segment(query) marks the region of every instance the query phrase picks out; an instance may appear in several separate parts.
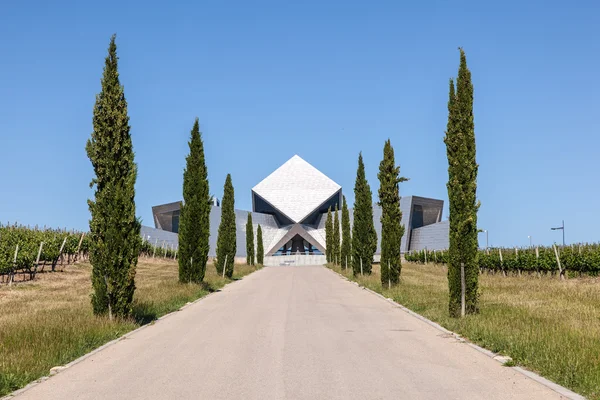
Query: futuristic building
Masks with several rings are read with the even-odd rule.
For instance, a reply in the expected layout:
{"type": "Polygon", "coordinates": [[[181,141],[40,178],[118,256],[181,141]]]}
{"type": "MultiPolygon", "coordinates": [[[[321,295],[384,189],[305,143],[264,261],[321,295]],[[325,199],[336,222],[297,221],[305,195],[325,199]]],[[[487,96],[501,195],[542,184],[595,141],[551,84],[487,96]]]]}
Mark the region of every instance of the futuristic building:
{"type": "MultiPolygon", "coordinates": [[[[342,187],[300,157],[295,155],[254,187],[252,191],[252,216],[256,239],[256,229],[260,223],[263,234],[263,245],[266,257],[276,257],[296,255],[315,256],[322,256],[326,251],[325,225],[328,208],[334,209],[337,204],[341,211],[342,201],[342,187]]],[[[442,221],[443,201],[414,196],[408,196],[401,199],[402,223],[405,227],[405,234],[400,245],[402,252],[427,248],[432,250],[448,248],[448,221],[442,221]]],[[[143,237],[151,242],[176,245],[179,222],[180,202],[176,202],[152,207],[155,228],[143,227],[143,237]]],[[[236,210],[237,238],[237,257],[246,257],[246,226],[248,211],[236,210]]],[[[210,218],[210,257],[215,255],[218,228],[222,209],[216,205],[212,207],[210,218]]],[[[380,251],[381,225],[381,208],[374,204],[374,222],[378,237],[378,246],[376,254],[376,262],[380,251]]],[[[353,219],[353,209],[349,210],[351,224],[353,219]]]]}

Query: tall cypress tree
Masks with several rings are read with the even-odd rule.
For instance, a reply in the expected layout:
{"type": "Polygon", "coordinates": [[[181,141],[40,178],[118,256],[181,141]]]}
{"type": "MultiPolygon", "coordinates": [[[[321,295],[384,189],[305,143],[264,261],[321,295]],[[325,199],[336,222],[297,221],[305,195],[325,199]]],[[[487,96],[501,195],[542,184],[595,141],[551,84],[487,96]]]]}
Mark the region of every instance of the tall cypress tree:
{"type": "Polygon", "coordinates": [[[382,285],[398,284],[401,271],[401,258],[400,247],[401,239],[404,233],[404,228],[401,224],[401,219],[402,215],[400,207],[399,183],[408,180],[400,175],[400,167],[395,164],[394,150],[389,139],[385,142],[383,154],[383,159],[380,164],[378,178],[380,182],[379,195],[379,204],[382,208],[381,225],[382,223],[381,244],[381,279],[382,285]]]}
{"type": "Polygon", "coordinates": [[[208,175],[205,161],[204,148],[199,126],[198,118],[196,118],[190,135],[189,148],[189,154],[186,158],[186,166],[183,176],[183,201],[180,211],[179,234],[179,282],[194,282],[199,283],[203,281],[205,275],[209,249],[210,223],[210,213],[212,205],[209,189],[208,175]]]}
{"type": "Polygon", "coordinates": [[[333,252],[333,260],[332,260],[334,264],[339,265],[340,263],[340,223],[338,213],[338,204],[335,205],[335,210],[333,226],[333,244],[332,248],[333,252]]]}
{"type": "Polygon", "coordinates": [[[216,269],[219,274],[223,274],[223,268],[225,268],[225,275],[230,278],[232,277],[234,268],[234,260],[236,253],[236,226],[234,204],[234,190],[230,174],[228,174],[224,186],[224,193],[221,204],[221,220],[218,232],[215,265],[216,269]]]}
{"type": "Polygon", "coordinates": [[[248,212],[248,218],[246,226],[246,241],[247,261],[247,265],[255,265],[254,239],[254,234],[253,229],[252,216],[250,212],[248,212]]]}
{"type": "Polygon", "coordinates": [[[332,261],[333,234],[333,225],[331,211],[331,207],[328,208],[326,223],[325,225],[326,237],[326,259],[327,263],[331,263],[332,261]]]}
{"type": "Polygon", "coordinates": [[[341,264],[346,268],[351,265],[351,240],[351,229],[350,224],[349,213],[347,204],[345,196],[343,196],[342,219],[342,241],[340,254],[341,260],[341,264]]]}
{"type": "Polygon", "coordinates": [[[91,215],[89,255],[92,266],[92,305],[94,314],[108,314],[110,319],[114,316],[126,317],[131,314],[135,284],[134,280],[141,243],[140,231],[141,225],[135,214],[135,185],[137,174],[137,167],[135,163],[124,89],[119,80],[117,49],[114,34],[110,41],[101,82],[101,92],[97,95],[93,113],[93,131],[86,145],[86,151],[94,169],[95,177],[89,186],[95,187],[95,200],[87,200],[91,215]]]}
{"type": "Polygon", "coordinates": [[[362,154],[361,152],[359,155],[356,181],[354,190],[355,194],[352,235],[353,269],[354,275],[360,274],[361,270],[361,262],[364,274],[370,274],[374,255],[377,248],[377,235],[374,227],[373,216],[372,193],[366,177],[362,154]]]}
{"type": "Polygon", "coordinates": [[[476,313],[478,309],[477,299],[478,281],[477,250],[478,246],[477,229],[477,213],[479,206],[476,196],[476,182],[478,167],[476,160],[476,153],[473,112],[473,88],[471,80],[471,74],[467,66],[465,53],[461,47],[460,52],[460,64],[455,93],[454,84],[450,79],[448,110],[449,114],[446,134],[444,141],[447,147],[448,169],[449,180],[447,186],[449,199],[450,217],[450,241],[448,267],[449,297],[449,312],[451,316],[456,317],[461,315],[461,265],[464,264],[465,278],[465,284],[466,314],[476,313]]]}
{"type": "Polygon", "coordinates": [[[262,230],[260,225],[258,225],[257,230],[257,264],[259,265],[263,265],[264,261],[264,249],[262,235],[262,230]]]}

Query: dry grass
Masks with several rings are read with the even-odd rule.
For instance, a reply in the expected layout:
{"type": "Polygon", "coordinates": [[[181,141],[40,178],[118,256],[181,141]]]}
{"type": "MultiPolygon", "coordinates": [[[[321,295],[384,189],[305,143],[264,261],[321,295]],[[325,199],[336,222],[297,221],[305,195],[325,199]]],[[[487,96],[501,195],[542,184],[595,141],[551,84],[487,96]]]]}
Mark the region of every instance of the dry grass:
{"type": "MultiPolygon", "coordinates": [[[[140,259],[136,276],[136,289],[133,318],[129,320],[110,321],[106,318],[93,316],[90,303],[91,285],[90,277],[91,269],[90,264],[82,264],[66,267],[64,272],[38,274],[35,281],[20,283],[11,287],[0,286],[0,397],[48,373],[53,366],[63,365],[113,339],[117,338],[127,332],[179,308],[183,305],[225,285],[230,280],[221,278],[216,272],[212,264],[208,265],[204,285],[178,283],[178,263],[168,260],[140,259]]],[[[252,272],[256,268],[236,264],[234,275],[235,280],[252,272]]]]}
{"type": "Polygon", "coordinates": [[[401,285],[389,290],[381,285],[378,265],[373,265],[373,275],[353,278],[352,273],[335,268],[339,272],[363,285],[384,295],[476,343],[493,351],[511,356],[517,365],[521,365],[592,399],[600,399],[600,278],[585,278],[560,281],[555,278],[511,277],[484,274],[480,276],[480,313],[463,319],[455,319],[448,316],[448,289],[446,268],[439,265],[421,265],[403,263],[401,285]]]}

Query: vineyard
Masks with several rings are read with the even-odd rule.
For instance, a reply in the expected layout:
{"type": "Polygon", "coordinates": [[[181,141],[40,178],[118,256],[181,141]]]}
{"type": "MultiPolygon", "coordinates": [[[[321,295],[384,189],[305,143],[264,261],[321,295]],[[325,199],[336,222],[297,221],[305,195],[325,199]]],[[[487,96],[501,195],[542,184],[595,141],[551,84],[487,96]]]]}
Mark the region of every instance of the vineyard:
{"type": "MultiPolygon", "coordinates": [[[[16,225],[0,225],[0,283],[12,283],[16,280],[33,280],[36,274],[45,270],[55,271],[58,267],[62,268],[79,260],[87,260],[89,245],[89,238],[84,232],[70,231],[55,229],[34,229],[14,224],[16,225]]],[[[160,246],[143,241],[140,251],[140,256],[147,257],[176,258],[177,250],[164,244],[160,246]]]]}
{"type": "MultiPolygon", "coordinates": [[[[584,274],[595,276],[600,275],[600,244],[583,244],[579,245],[526,248],[495,248],[479,251],[478,258],[479,267],[482,272],[499,273],[506,275],[510,273],[520,274],[525,273],[538,275],[543,273],[548,274],[557,274],[562,277],[576,276],[584,274]]],[[[448,260],[448,251],[432,251],[422,250],[405,254],[405,259],[410,262],[421,263],[431,263],[446,264],[448,260]]]]}

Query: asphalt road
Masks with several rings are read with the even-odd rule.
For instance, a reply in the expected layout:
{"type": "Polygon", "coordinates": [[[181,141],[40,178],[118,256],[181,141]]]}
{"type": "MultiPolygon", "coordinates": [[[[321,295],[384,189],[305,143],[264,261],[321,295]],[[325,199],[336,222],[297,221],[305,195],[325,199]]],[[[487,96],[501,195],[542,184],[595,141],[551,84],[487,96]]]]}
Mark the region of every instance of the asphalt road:
{"type": "Polygon", "coordinates": [[[322,267],[268,267],[106,348],[19,395],[17,400],[34,399],[378,399],[560,399],[557,393],[446,335],[380,298],[343,279],[322,267]]]}

